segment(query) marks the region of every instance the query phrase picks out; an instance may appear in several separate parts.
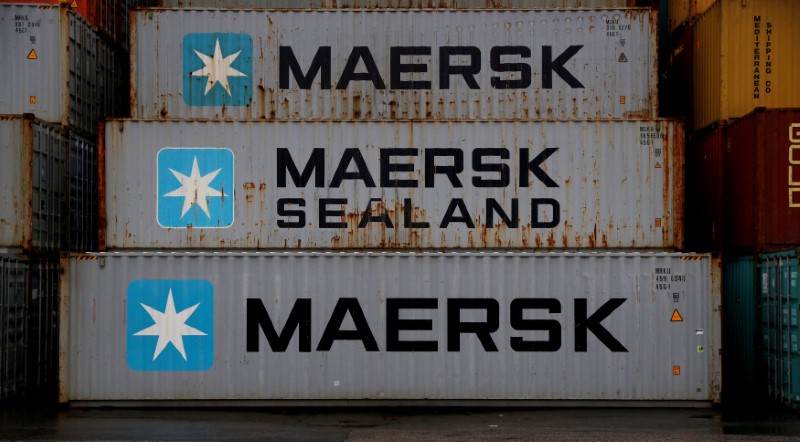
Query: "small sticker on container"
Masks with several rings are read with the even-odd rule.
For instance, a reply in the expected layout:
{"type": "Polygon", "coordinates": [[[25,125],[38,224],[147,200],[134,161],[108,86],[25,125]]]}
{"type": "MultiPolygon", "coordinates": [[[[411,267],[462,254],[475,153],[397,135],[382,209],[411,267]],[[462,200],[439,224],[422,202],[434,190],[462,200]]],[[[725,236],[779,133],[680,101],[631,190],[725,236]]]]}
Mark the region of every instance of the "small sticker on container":
{"type": "Polygon", "coordinates": [[[626,96],[620,96],[620,104],[626,104],[626,96]]]}
{"type": "Polygon", "coordinates": [[[675,309],[671,317],[671,322],[682,322],[683,320],[682,316],[681,315],[678,311],[679,310],[675,309]]]}
{"type": "Polygon", "coordinates": [[[697,353],[703,353],[704,349],[703,346],[697,346],[697,353]]]}
{"type": "Polygon", "coordinates": [[[27,59],[31,60],[35,60],[38,59],[38,55],[35,50],[36,49],[31,49],[31,50],[27,56],[27,59]]]}
{"type": "Polygon", "coordinates": [[[681,367],[678,365],[673,365],[672,370],[673,375],[677,376],[680,375],[681,367]]]}
{"type": "Polygon", "coordinates": [[[37,97],[35,96],[30,96],[29,99],[30,104],[36,104],[37,102],[37,97]]]}
{"type": "Polygon", "coordinates": [[[662,219],[660,218],[656,218],[655,221],[655,227],[662,227],[662,219]]]}

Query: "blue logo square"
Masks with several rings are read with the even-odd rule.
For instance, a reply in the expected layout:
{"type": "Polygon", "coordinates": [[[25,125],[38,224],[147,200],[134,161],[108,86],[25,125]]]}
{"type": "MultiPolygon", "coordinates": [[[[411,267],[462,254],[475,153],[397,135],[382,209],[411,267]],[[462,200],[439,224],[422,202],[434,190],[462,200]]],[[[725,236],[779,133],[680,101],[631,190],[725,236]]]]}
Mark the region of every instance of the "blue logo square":
{"type": "Polygon", "coordinates": [[[188,106],[245,106],[250,104],[252,96],[253,45],[250,35],[235,33],[192,33],[185,36],[183,42],[183,99],[188,106]]]}
{"type": "Polygon", "coordinates": [[[201,280],[135,280],[128,285],[127,302],[127,360],[129,368],[139,371],[198,371],[210,369],[213,365],[214,353],[214,304],[213,287],[209,281],[201,280]]]}
{"type": "Polygon", "coordinates": [[[157,155],[157,221],[160,226],[166,228],[229,228],[234,222],[234,153],[228,148],[162,148],[157,155]]]}

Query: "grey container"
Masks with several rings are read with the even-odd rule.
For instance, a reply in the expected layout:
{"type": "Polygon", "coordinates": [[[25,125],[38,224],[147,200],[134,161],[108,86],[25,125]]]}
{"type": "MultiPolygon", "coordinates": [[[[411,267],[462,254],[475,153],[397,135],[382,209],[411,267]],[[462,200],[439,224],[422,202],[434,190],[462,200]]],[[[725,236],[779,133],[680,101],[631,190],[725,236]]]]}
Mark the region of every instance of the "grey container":
{"type": "Polygon", "coordinates": [[[636,0],[461,0],[304,0],[155,0],[155,4],[162,7],[216,8],[225,9],[252,8],[286,9],[321,8],[353,8],[376,9],[386,8],[433,9],[495,9],[514,8],[519,9],[542,8],[587,8],[636,6],[636,0]]]}
{"type": "Polygon", "coordinates": [[[36,394],[54,396],[57,384],[58,350],[58,323],[59,263],[57,258],[19,255],[0,255],[0,399],[19,397],[36,394]]]}
{"type": "Polygon", "coordinates": [[[487,119],[561,120],[607,118],[656,118],[657,102],[656,13],[648,8],[628,9],[517,10],[239,10],[147,9],[133,13],[132,33],[131,116],[135,118],[282,119],[306,120],[333,119],[362,120],[408,119],[435,120],[487,119]],[[216,52],[217,40],[226,75],[210,76],[206,65],[216,52]]]}
{"type": "Polygon", "coordinates": [[[27,384],[27,363],[28,359],[26,341],[26,329],[27,305],[29,289],[28,280],[29,273],[27,263],[12,255],[0,255],[0,399],[19,396],[24,394],[27,384]]]}
{"type": "Polygon", "coordinates": [[[4,62],[0,67],[0,114],[16,114],[31,113],[48,122],[62,124],[81,134],[96,134],[98,120],[110,116],[121,116],[128,101],[124,91],[125,70],[121,64],[123,60],[111,44],[100,38],[88,22],[69,9],[68,5],[57,6],[0,4],[0,57],[4,62]]]}
{"type": "Polygon", "coordinates": [[[311,405],[328,403],[358,405],[370,400],[383,404],[476,404],[470,401],[506,401],[518,405],[585,401],[644,401],[683,406],[720,401],[720,266],[710,255],[660,253],[479,253],[328,252],[233,253],[118,253],[80,255],[65,259],[61,301],[60,401],[88,404],[200,405],[215,401],[221,405],[311,405]],[[157,347],[159,327],[182,332],[171,341],[157,347]],[[174,311],[181,320],[165,319],[159,312],[174,311]]]}
{"type": "Polygon", "coordinates": [[[28,252],[57,251],[69,248],[78,251],[93,250],[95,231],[82,229],[92,227],[91,219],[97,220],[96,205],[97,194],[94,178],[96,174],[96,144],[69,132],[59,125],[42,122],[31,115],[19,116],[0,116],[0,150],[3,160],[0,164],[0,179],[5,190],[0,197],[0,247],[12,252],[28,252]]]}
{"type": "Polygon", "coordinates": [[[682,248],[683,235],[683,134],[681,122],[671,120],[536,122],[240,122],[112,120],[106,124],[100,150],[101,249],[218,249],[365,248],[396,249],[489,248],[519,249],[564,248],[682,248]],[[190,183],[196,161],[197,175],[209,180],[197,195],[190,183]]]}

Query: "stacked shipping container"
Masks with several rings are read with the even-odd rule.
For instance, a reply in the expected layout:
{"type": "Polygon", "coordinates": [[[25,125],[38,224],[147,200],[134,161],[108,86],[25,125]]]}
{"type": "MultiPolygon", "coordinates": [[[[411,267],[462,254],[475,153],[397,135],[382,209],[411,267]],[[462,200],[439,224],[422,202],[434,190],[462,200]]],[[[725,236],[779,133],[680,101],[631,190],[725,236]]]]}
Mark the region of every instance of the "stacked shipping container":
{"type": "Polygon", "coordinates": [[[106,9],[126,2],[75,2],[78,13],[67,4],[41,5],[2,1],[0,5],[0,56],[3,60],[0,90],[0,164],[3,194],[0,198],[0,270],[3,277],[0,339],[3,343],[0,365],[0,398],[38,392],[55,391],[57,367],[58,285],[59,253],[63,251],[96,251],[97,211],[96,155],[97,125],[102,117],[125,115],[128,99],[124,98],[123,39],[120,34],[124,29],[117,22],[126,16],[115,12],[95,14],[93,8],[106,9]]]}
{"type": "MultiPolygon", "coordinates": [[[[794,68],[793,55],[800,46],[800,39],[795,18],[800,15],[800,2],[778,0],[749,2],[719,0],[715,2],[701,1],[670,1],[670,17],[681,17],[669,23],[673,33],[665,86],[661,95],[672,99],[663,104],[667,115],[686,116],[688,128],[687,187],[693,189],[687,200],[687,245],[690,250],[723,251],[726,257],[726,282],[725,300],[738,300],[736,305],[726,303],[724,308],[738,313],[726,316],[726,335],[730,341],[763,352],[763,362],[757,371],[749,364],[727,364],[729,376],[744,384],[758,384],[775,399],[781,391],[786,403],[798,405],[789,400],[791,374],[784,376],[782,370],[800,377],[800,366],[787,357],[779,368],[774,364],[777,348],[782,348],[783,334],[775,334],[776,340],[755,341],[760,329],[766,329],[773,298],[765,295],[759,297],[747,281],[755,280],[771,258],[763,252],[793,249],[800,243],[796,219],[800,200],[797,196],[794,147],[800,143],[800,112],[792,108],[800,104],[800,73],[794,68]],[[783,385],[776,386],[756,379],[758,372],[771,381],[782,378],[783,385]],[[742,278],[745,266],[753,274],[742,278]],[[742,310],[741,305],[750,306],[749,310],[742,310]]],[[[751,399],[754,392],[738,388],[739,399],[751,399]]]]}
{"type": "MultiPolygon", "coordinates": [[[[355,10],[144,10],[133,14],[132,119],[106,122],[99,149],[101,245],[112,253],[73,256],[66,263],[62,312],[69,313],[69,326],[62,327],[61,401],[296,400],[526,400],[561,399],[715,401],[719,400],[719,279],[711,256],[674,253],[682,245],[683,141],[681,123],[656,119],[655,13],[647,9],[501,10],[449,9],[476,6],[467,0],[438,10],[402,10],[415,2],[335,2],[355,10]],[[174,312],[181,316],[180,335],[163,340],[174,312]]],[[[327,7],[327,2],[310,2],[299,7],[327,7]]]]}

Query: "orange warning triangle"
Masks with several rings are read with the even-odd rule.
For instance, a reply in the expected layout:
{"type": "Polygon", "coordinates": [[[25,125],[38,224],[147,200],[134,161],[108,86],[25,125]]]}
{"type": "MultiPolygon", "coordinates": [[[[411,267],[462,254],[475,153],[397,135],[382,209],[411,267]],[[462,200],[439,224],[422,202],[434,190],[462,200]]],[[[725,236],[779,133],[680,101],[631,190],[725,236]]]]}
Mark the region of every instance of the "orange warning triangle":
{"type": "Polygon", "coordinates": [[[78,4],[77,1],[73,1],[70,6],[72,8],[78,8],[78,4]]]}
{"type": "Polygon", "coordinates": [[[657,162],[655,166],[655,168],[662,168],[662,165],[661,167],[660,162],[657,162]]]}
{"type": "Polygon", "coordinates": [[[38,55],[35,50],[36,49],[32,49],[27,56],[27,59],[38,59],[38,55]]]}
{"type": "Polygon", "coordinates": [[[682,322],[683,320],[682,316],[680,314],[676,308],[673,313],[671,318],[671,322],[682,322]]]}

